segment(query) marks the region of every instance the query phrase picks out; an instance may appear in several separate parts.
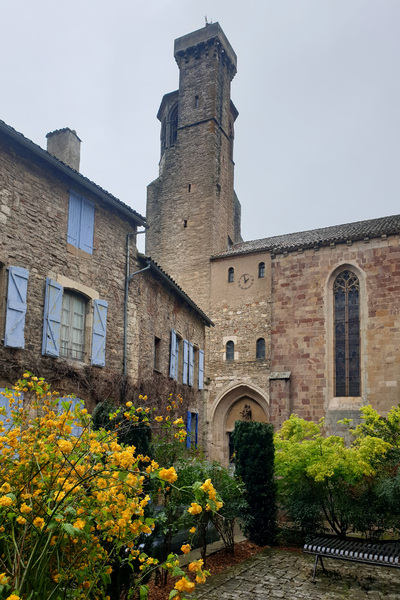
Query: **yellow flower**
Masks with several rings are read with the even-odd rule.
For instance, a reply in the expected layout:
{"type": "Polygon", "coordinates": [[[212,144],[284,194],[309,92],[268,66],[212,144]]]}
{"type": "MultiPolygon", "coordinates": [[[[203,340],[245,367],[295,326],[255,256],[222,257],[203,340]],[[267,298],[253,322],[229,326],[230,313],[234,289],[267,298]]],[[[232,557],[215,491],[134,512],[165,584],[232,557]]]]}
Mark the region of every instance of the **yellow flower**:
{"type": "Polygon", "coordinates": [[[161,422],[163,421],[163,417],[161,416],[156,416],[155,419],[157,422],[161,422]]]}
{"type": "Polygon", "coordinates": [[[193,572],[200,571],[203,565],[203,560],[201,559],[197,560],[199,561],[194,561],[189,564],[189,571],[193,572]]]}
{"type": "Polygon", "coordinates": [[[181,546],[181,550],[184,554],[188,554],[190,552],[191,548],[192,547],[188,544],[186,544],[181,546]]]}
{"type": "Polygon", "coordinates": [[[11,488],[10,484],[7,482],[5,482],[0,488],[3,493],[6,494],[10,492],[11,488]]]}
{"type": "Polygon", "coordinates": [[[199,504],[195,503],[191,503],[191,507],[188,508],[188,512],[193,515],[199,514],[202,512],[202,508],[199,504]]]}
{"type": "Polygon", "coordinates": [[[8,599],[5,600],[20,600],[20,599],[19,595],[15,594],[13,594],[6,598],[8,599]]]}
{"type": "Polygon", "coordinates": [[[68,454],[72,451],[73,447],[73,445],[70,441],[66,440],[59,440],[58,442],[58,446],[62,452],[68,454]]]}
{"type": "Polygon", "coordinates": [[[5,573],[1,573],[0,576],[0,584],[3,585],[7,584],[8,580],[8,579],[5,573]]]}
{"type": "Polygon", "coordinates": [[[25,518],[21,516],[18,516],[16,520],[20,525],[23,525],[27,522],[25,518]]]}
{"type": "Polygon", "coordinates": [[[128,402],[126,402],[126,406],[129,408],[132,407],[132,402],[130,401],[128,402]]]}
{"type": "Polygon", "coordinates": [[[4,496],[0,498],[0,506],[5,506],[3,507],[12,506],[10,505],[14,502],[13,501],[10,497],[6,496],[4,496]]]}
{"type": "Polygon", "coordinates": [[[177,479],[177,475],[175,470],[173,466],[168,469],[161,469],[159,473],[159,477],[164,480],[167,481],[172,484],[177,479]]]}
{"type": "Polygon", "coordinates": [[[73,524],[73,527],[78,529],[81,530],[83,529],[85,525],[85,521],[81,519],[78,518],[73,524]]]}
{"type": "Polygon", "coordinates": [[[176,589],[181,592],[186,592],[191,593],[193,592],[195,588],[195,584],[191,582],[187,579],[183,577],[175,584],[175,589],[176,589]]]}
{"type": "Polygon", "coordinates": [[[42,529],[44,525],[44,519],[40,517],[36,517],[33,522],[33,525],[37,527],[38,528],[42,529]]]}
{"type": "Polygon", "coordinates": [[[172,423],[175,425],[181,425],[181,424],[183,425],[184,423],[182,417],[181,417],[177,419],[172,423]]]}
{"type": "Polygon", "coordinates": [[[196,528],[194,527],[193,527],[188,531],[192,534],[194,534],[196,532],[196,528]]]}
{"type": "Polygon", "coordinates": [[[20,508],[20,511],[23,513],[30,513],[32,510],[32,508],[25,503],[23,503],[20,508]]]}

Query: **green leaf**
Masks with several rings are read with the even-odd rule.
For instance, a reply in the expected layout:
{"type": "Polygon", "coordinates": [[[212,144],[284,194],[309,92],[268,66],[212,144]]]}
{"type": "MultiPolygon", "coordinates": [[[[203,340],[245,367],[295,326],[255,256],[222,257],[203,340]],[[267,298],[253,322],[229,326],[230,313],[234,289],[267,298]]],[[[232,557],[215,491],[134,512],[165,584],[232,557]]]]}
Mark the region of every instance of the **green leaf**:
{"type": "Polygon", "coordinates": [[[62,529],[70,536],[72,537],[76,537],[78,534],[79,530],[73,527],[71,524],[67,523],[63,523],[62,525],[62,529]]]}
{"type": "Polygon", "coordinates": [[[148,598],[148,594],[149,588],[147,585],[142,585],[140,588],[140,600],[145,600],[148,598]]]}

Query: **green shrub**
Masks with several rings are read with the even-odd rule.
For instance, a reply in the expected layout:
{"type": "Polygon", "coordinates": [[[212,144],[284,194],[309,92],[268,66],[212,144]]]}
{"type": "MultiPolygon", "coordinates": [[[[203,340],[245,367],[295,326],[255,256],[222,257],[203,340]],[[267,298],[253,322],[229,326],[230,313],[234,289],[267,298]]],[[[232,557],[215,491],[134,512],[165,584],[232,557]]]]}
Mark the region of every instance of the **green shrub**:
{"type": "Polygon", "coordinates": [[[236,421],[233,435],[235,454],[236,476],[241,478],[246,489],[248,506],[242,513],[244,529],[250,540],[260,545],[273,544],[276,538],[276,487],[274,477],[274,459],[273,426],[269,424],[249,421],[236,421]]]}

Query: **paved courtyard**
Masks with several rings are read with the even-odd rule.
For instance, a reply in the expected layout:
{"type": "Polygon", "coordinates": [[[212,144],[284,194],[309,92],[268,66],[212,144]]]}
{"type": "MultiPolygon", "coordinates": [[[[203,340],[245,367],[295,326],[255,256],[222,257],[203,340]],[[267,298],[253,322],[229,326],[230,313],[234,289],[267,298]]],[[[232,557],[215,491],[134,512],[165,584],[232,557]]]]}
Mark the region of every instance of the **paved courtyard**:
{"type": "Polygon", "coordinates": [[[273,600],[284,599],[337,600],[341,599],[362,600],[400,600],[400,569],[381,567],[372,567],[360,564],[328,559],[324,559],[324,565],[329,573],[325,574],[318,563],[316,583],[312,583],[313,556],[273,549],[268,549],[220,574],[210,577],[204,585],[198,586],[195,597],[199,600],[273,600]]]}

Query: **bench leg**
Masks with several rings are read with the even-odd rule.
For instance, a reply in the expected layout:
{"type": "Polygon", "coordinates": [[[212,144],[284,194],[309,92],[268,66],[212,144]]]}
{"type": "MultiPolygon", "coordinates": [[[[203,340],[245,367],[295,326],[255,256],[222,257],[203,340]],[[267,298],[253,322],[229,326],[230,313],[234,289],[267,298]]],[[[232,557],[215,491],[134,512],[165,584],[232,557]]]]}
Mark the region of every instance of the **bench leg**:
{"type": "Polygon", "coordinates": [[[315,577],[317,565],[318,560],[319,556],[318,553],[315,558],[314,566],[313,570],[313,574],[312,583],[316,584],[315,583],[315,577]]]}
{"type": "Polygon", "coordinates": [[[323,564],[322,557],[318,554],[316,554],[316,556],[313,571],[313,576],[312,583],[316,584],[315,579],[315,577],[318,560],[319,558],[321,565],[321,566],[324,572],[326,572],[326,571],[323,564]]]}

